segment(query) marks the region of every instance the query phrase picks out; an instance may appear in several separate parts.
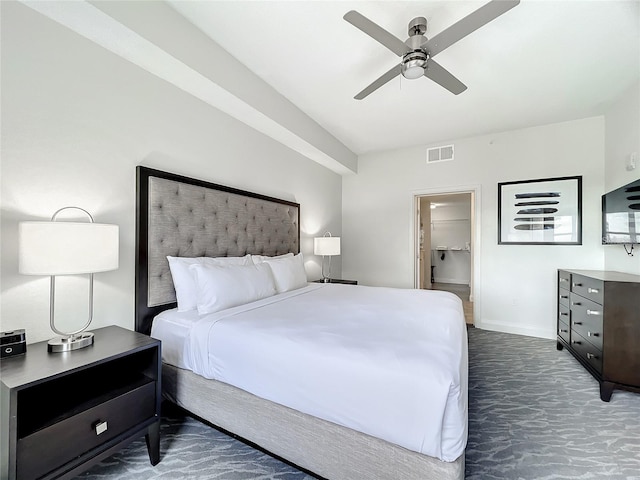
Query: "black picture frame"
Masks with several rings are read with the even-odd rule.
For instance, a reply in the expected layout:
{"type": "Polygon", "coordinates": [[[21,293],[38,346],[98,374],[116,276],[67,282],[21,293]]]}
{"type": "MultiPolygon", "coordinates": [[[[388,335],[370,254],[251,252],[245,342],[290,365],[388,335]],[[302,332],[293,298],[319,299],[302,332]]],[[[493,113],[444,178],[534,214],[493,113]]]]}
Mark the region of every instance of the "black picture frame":
{"type": "Polygon", "coordinates": [[[503,245],[582,245],[582,176],[570,176],[498,183],[498,244],[503,245]]]}

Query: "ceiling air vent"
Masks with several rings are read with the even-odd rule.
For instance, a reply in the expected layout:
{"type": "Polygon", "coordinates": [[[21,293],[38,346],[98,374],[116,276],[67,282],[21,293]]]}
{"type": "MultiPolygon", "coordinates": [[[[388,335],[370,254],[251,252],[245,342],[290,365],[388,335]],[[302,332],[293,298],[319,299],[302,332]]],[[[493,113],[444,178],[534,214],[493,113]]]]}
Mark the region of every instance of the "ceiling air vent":
{"type": "Polygon", "coordinates": [[[430,148],[427,151],[427,163],[434,163],[444,161],[448,161],[453,160],[454,156],[454,145],[447,145],[445,146],[430,148]]]}

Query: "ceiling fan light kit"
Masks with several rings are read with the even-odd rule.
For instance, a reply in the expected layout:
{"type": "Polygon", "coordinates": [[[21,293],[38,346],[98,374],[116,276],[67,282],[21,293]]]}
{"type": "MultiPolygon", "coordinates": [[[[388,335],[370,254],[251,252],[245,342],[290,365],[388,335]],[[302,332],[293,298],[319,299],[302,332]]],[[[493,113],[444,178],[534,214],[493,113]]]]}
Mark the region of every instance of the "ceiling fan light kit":
{"type": "Polygon", "coordinates": [[[428,56],[423,52],[411,52],[404,57],[403,56],[402,67],[402,75],[408,79],[417,79],[424,75],[427,66],[428,56]]]}
{"type": "Polygon", "coordinates": [[[343,18],[350,23],[389,49],[401,58],[401,62],[385,73],[356,95],[354,98],[360,100],[401,74],[408,79],[415,79],[425,76],[456,95],[464,91],[467,87],[443,67],[431,58],[466,36],[519,4],[521,0],[493,0],[443,31],[431,39],[424,36],[427,30],[427,21],[425,17],[417,17],[410,21],[408,25],[409,38],[404,42],[359,13],[353,10],[346,13],[343,18]]]}

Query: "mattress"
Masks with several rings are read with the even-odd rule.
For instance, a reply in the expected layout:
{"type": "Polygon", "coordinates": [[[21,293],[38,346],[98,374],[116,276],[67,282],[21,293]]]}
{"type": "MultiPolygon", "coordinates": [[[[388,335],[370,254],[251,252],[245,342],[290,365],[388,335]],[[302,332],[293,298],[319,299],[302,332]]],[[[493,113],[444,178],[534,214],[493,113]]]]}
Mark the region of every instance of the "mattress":
{"type": "Polygon", "coordinates": [[[200,316],[195,312],[165,311],[154,320],[152,336],[163,340],[163,361],[192,371],[196,374],[233,385],[257,396],[421,453],[447,461],[454,461],[464,452],[467,435],[467,340],[461,301],[456,296],[446,292],[328,284],[311,284],[306,287],[217,313],[200,316]]]}

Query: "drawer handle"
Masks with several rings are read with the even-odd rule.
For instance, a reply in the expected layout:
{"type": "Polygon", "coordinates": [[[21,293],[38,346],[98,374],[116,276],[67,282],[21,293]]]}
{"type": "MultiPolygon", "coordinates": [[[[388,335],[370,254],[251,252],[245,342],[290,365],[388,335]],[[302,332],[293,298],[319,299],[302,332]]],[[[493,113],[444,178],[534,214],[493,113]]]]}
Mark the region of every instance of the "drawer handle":
{"type": "Polygon", "coordinates": [[[597,332],[587,332],[587,335],[590,337],[598,337],[601,335],[597,332]]]}
{"type": "Polygon", "coordinates": [[[568,333],[568,330],[564,329],[560,329],[560,332],[563,333],[568,333]]]}
{"type": "Polygon", "coordinates": [[[590,315],[597,316],[601,315],[601,312],[596,310],[591,310],[587,309],[586,311],[587,315],[590,315]]]}
{"type": "Polygon", "coordinates": [[[572,286],[575,287],[582,287],[582,284],[580,283],[573,283],[572,286]]]}
{"type": "Polygon", "coordinates": [[[597,359],[598,357],[594,354],[590,353],[586,353],[586,358],[591,360],[592,359],[597,359]]]}
{"type": "Polygon", "coordinates": [[[581,345],[582,342],[575,340],[571,342],[574,344],[581,345]]]}
{"type": "Polygon", "coordinates": [[[569,297],[566,295],[561,295],[560,298],[564,299],[568,299],[569,297]]]}
{"type": "Polygon", "coordinates": [[[105,421],[98,421],[94,426],[95,431],[97,436],[107,431],[108,427],[107,422],[105,421]]]}
{"type": "Polygon", "coordinates": [[[579,302],[572,302],[572,305],[579,306],[582,304],[579,302]]]}
{"type": "Polygon", "coordinates": [[[595,294],[599,293],[599,289],[593,288],[588,288],[587,291],[588,293],[592,293],[595,294]]]}
{"type": "Polygon", "coordinates": [[[573,321],[573,325],[582,325],[583,323],[581,322],[573,321]]]}
{"type": "Polygon", "coordinates": [[[560,282],[568,282],[568,279],[566,278],[560,278],[560,282]]]}
{"type": "Polygon", "coordinates": [[[568,316],[568,313],[565,312],[561,312],[560,315],[564,316],[568,316]]]}

